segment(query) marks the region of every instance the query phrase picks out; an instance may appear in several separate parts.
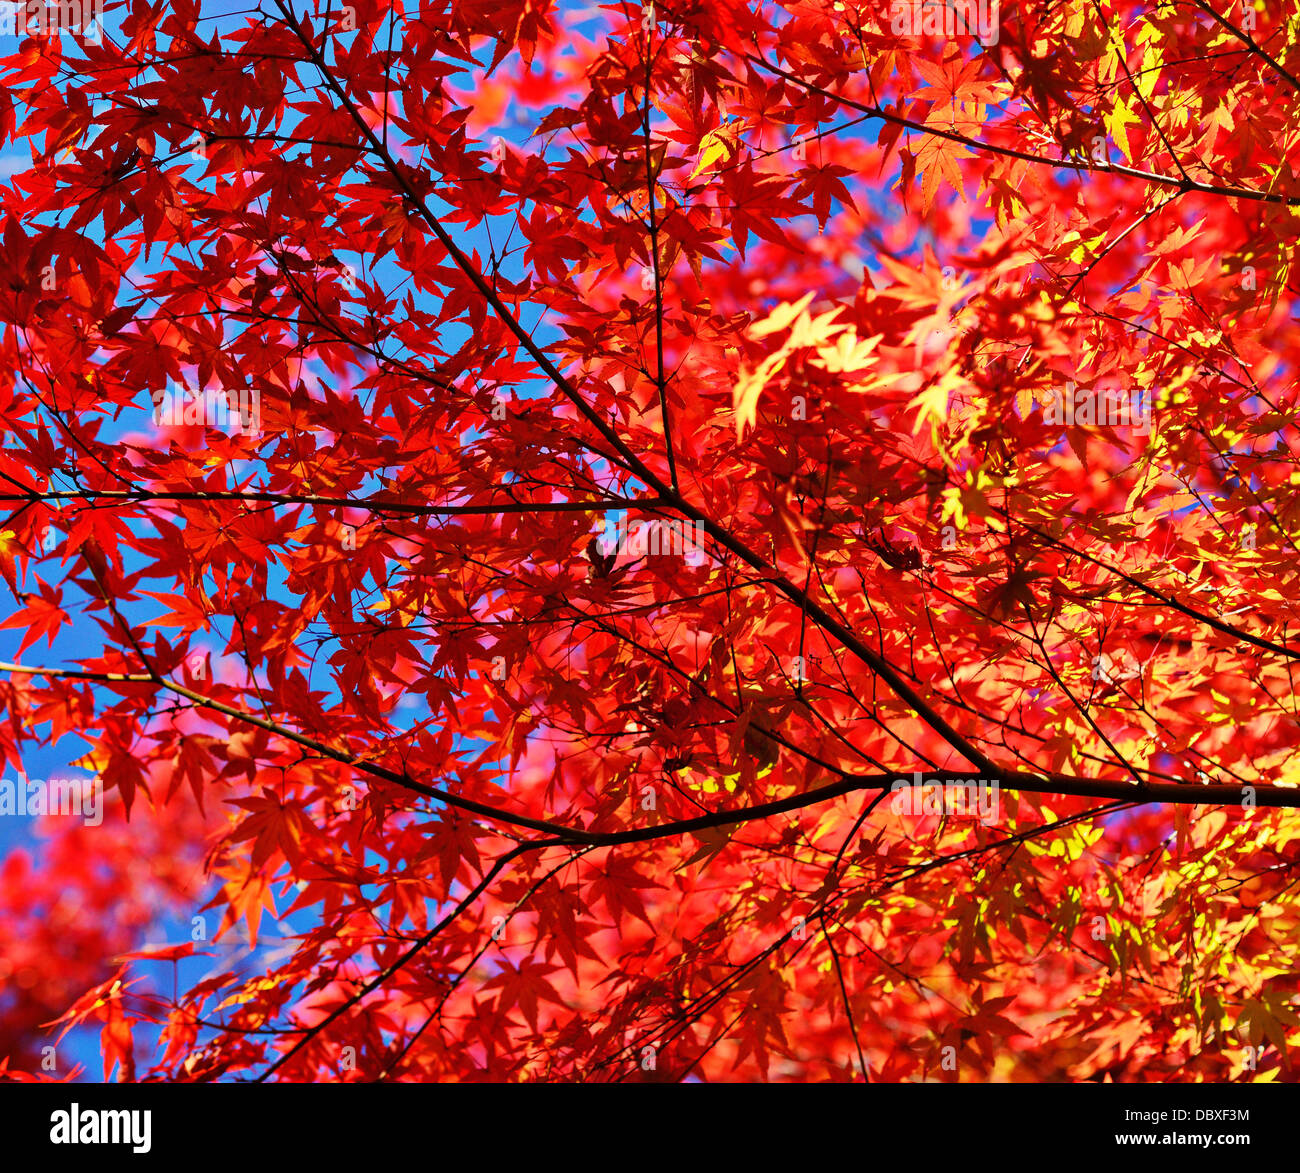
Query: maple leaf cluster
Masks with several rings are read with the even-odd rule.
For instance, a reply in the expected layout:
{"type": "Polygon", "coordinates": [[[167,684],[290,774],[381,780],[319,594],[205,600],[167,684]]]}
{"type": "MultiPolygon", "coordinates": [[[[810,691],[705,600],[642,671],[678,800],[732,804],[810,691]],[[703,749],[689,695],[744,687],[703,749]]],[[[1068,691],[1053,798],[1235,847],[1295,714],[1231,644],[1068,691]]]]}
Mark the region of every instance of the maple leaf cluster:
{"type": "Polygon", "coordinates": [[[695,0],[587,8],[528,0],[301,6],[280,0],[235,15],[188,0],[108,2],[100,41],[55,33],[2,46],[0,266],[0,634],[0,757],[11,780],[52,759],[102,779],[108,815],[95,827],[53,812],[0,862],[0,1078],[100,1078],[59,1056],[69,1031],[95,1031],[105,1079],[357,1081],[1295,1081],[1300,750],[1295,700],[1300,453],[1297,425],[1300,65],[1294,6],[1058,2],[1000,10],[995,36],[895,19],[879,0],[695,0]]]}

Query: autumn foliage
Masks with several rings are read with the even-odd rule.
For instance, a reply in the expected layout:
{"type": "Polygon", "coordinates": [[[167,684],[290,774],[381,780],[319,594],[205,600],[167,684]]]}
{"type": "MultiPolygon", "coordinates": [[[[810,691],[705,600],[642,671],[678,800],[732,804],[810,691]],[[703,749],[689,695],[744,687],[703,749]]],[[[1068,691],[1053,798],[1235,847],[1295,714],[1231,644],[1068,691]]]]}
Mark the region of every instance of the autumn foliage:
{"type": "Polygon", "coordinates": [[[0,263],[1,752],[9,781],[51,771],[103,782],[103,823],[48,814],[0,863],[0,1078],[538,1081],[1295,1081],[1300,861],[1297,586],[1300,7],[1235,1],[1008,3],[992,43],[900,20],[888,0],[711,0],[593,7],[522,0],[301,5],[279,0],[233,15],[182,0],[107,4],[100,43],[69,35],[2,41],[3,257],[0,263]],[[103,1071],[40,1061],[67,1033],[98,1039],[103,1071]]]}

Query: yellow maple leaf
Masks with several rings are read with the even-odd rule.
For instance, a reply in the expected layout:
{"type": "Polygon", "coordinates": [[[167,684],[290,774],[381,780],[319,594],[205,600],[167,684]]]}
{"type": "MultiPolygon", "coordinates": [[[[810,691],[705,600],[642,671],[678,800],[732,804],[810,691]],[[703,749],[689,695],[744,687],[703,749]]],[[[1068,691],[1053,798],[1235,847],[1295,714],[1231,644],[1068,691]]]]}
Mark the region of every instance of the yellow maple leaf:
{"type": "Polygon", "coordinates": [[[796,302],[779,304],[766,318],[750,326],[749,333],[754,338],[762,337],[788,329],[811,302],[815,294],[810,292],[796,302]]]}
{"type": "Polygon", "coordinates": [[[1122,102],[1116,102],[1112,109],[1105,117],[1105,125],[1108,132],[1122,153],[1127,165],[1132,166],[1133,160],[1125,127],[1129,124],[1138,124],[1142,121],[1134,111],[1122,102]]]}
{"type": "Polygon", "coordinates": [[[919,432],[929,419],[937,424],[946,421],[949,411],[949,385],[945,380],[938,380],[909,402],[908,407],[918,407],[919,411],[914,433],[919,432]]]}
{"type": "Polygon", "coordinates": [[[738,136],[739,122],[737,121],[719,127],[705,135],[700,144],[700,157],[690,177],[694,178],[724,158],[729,158],[739,150],[738,136]]]}

